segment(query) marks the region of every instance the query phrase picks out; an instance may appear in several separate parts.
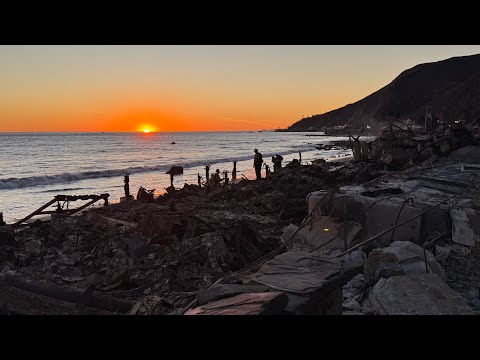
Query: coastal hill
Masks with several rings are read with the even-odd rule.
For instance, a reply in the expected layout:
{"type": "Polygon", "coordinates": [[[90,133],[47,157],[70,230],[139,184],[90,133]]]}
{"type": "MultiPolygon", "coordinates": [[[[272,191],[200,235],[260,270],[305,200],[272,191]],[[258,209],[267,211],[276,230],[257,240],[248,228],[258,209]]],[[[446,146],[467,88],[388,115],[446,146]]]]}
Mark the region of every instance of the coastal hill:
{"type": "Polygon", "coordinates": [[[290,126],[286,131],[322,131],[329,127],[345,125],[356,128],[363,128],[368,125],[373,128],[377,127],[381,122],[391,119],[405,120],[410,119],[420,123],[424,120],[426,106],[430,106],[433,116],[444,121],[464,120],[469,123],[480,120],[480,54],[470,56],[456,57],[437,62],[421,64],[403,72],[389,84],[361,100],[324,114],[319,114],[304,118],[290,126]]]}

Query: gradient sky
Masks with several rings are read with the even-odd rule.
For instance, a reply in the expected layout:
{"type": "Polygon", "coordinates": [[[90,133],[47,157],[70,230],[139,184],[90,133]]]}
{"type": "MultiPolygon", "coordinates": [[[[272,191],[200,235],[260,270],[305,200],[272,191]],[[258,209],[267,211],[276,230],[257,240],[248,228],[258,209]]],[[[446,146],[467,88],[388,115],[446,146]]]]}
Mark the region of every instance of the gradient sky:
{"type": "Polygon", "coordinates": [[[345,45],[279,46],[256,45],[252,46],[183,46],[110,46],[106,45],[86,46],[0,46],[0,131],[137,131],[147,127],[159,131],[195,131],[272,129],[286,127],[302,117],[328,111],[359,100],[389,83],[401,72],[417,64],[441,60],[452,57],[480,53],[480,45],[435,45],[349,46],[345,45]]]}

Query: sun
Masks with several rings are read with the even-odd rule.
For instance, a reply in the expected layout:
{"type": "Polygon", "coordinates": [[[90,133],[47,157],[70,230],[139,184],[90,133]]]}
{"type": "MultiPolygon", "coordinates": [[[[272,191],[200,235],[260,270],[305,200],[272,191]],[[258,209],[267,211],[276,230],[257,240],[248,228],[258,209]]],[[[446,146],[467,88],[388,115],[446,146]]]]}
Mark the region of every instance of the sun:
{"type": "Polygon", "coordinates": [[[157,131],[156,125],[155,127],[154,125],[147,123],[142,123],[137,126],[136,130],[141,133],[147,134],[152,133],[157,131]]]}

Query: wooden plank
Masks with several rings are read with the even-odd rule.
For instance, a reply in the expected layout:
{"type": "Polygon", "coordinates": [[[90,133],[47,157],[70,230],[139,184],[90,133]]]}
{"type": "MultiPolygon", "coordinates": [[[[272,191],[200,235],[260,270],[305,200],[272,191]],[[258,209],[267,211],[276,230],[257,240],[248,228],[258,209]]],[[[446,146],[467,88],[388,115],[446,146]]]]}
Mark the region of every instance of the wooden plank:
{"type": "Polygon", "coordinates": [[[265,292],[263,293],[245,293],[217,301],[188,310],[184,315],[264,315],[281,314],[288,303],[288,298],[283,292],[265,292]]]}

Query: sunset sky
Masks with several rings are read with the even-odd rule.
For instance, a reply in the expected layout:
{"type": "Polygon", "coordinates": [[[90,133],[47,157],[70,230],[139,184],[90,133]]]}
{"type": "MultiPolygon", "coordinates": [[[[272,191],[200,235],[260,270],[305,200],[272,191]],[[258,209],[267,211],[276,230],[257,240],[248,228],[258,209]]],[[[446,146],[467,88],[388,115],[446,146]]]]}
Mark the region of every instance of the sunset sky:
{"type": "Polygon", "coordinates": [[[140,131],[146,128],[156,131],[204,131],[273,129],[286,127],[302,117],[328,111],[359,100],[389,83],[402,71],[420,63],[442,60],[451,57],[480,53],[480,45],[410,46],[349,46],[345,45],[279,46],[256,45],[252,46],[182,46],[110,46],[106,45],[88,46],[0,46],[0,131],[43,131],[140,131]]]}

